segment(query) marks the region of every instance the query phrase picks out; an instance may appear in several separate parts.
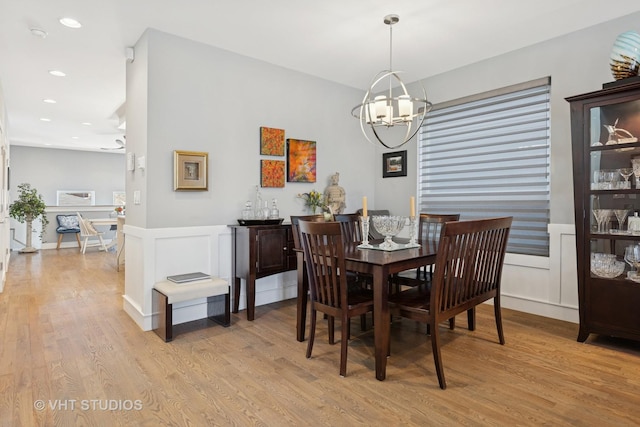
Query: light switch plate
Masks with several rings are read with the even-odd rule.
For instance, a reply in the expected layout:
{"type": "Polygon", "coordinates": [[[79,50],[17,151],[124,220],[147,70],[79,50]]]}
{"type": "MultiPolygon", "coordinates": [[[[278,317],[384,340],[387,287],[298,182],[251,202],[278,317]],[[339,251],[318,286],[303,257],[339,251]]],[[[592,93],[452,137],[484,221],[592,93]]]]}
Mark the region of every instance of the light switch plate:
{"type": "Polygon", "coordinates": [[[137,158],[137,165],[138,169],[140,169],[144,170],[146,166],[146,158],[143,156],[141,156],[137,158]]]}
{"type": "Polygon", "coordinates": [[[135,190],[133,194],[134,202],[135,205],[139,205],[141,202],[141,197],[140,190],[135,190]]]}
{"type": "Polygon", "coordinates": [[[134,171],[135,169],[135,155],[133,152],[129,152],[128,154],[127,152],[127,170],[130,171],[134,171]]]}

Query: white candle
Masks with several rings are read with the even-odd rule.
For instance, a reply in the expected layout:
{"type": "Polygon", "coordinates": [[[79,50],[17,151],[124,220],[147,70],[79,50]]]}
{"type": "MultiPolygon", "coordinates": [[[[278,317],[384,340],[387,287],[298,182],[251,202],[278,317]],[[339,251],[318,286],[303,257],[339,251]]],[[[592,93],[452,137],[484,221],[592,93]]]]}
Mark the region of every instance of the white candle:
{"type": "Polygon", "coordinates": [[[413,195],[410,199],[410,217],[415,217],[415,198],[413,195]]]}
{"type": "Polygon", "coordinates": [[[362,215],[365,219],[367,216],[367,198],[366,196],[362,198],[362,215]]]}

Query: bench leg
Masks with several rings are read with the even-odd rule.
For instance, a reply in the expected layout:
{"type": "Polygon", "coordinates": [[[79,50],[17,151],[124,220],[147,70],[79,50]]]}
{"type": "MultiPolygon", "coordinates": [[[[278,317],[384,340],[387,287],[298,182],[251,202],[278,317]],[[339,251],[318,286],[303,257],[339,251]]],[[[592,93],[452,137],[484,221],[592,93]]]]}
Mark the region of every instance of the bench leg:
{"type": "Polygon", "coordinates": [[[57,245],[56,249],[59,249],[62,241],[63,235],[62,233],[59,233],[58,238],[57,245]]]}
{"type": "Polygon", "coordinates": [[[230,294],[229,292],[223,295],[212,296],[207,298],[207,314],[209,319],[221,325],[226,327],[230,326],[230,294]]]}
{"type": "Polygon", "coordinates": [[[166,342],[172,341],[173,337],[172,312],[172,304],[168,304],[168,300],[165,295],[153,288],[152,305],[154,313],[152,323],[154,332],[166,342]]]}

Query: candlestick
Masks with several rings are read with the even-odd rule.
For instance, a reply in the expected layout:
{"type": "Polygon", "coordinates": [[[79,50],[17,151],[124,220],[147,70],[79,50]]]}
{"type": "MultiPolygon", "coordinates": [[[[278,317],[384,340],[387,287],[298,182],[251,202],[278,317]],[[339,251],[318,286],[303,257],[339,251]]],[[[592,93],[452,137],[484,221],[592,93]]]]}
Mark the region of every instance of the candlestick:
{"type": "MultiPolygon", "coordinates": [[[[357,248],[372,248],[373,246],[369,243],[368,239],[369,231],[369,222],[370,218],[363,215],[360,222],[361,227],[362,239],[362,243],[357,248]]],[[[366,213],[366,203],[363,208],[363,214],[366,213]]]]}
{"type": "Polygon", "coordinates": [[[417,230],[417,224],[416,217],[412,215],[409,219],[410,231],[410,238],[409,243],[407,243],[405,247],[409,248],[414,247],[418,247],[422,246],[420,244],[416,242],[417,230]]]}

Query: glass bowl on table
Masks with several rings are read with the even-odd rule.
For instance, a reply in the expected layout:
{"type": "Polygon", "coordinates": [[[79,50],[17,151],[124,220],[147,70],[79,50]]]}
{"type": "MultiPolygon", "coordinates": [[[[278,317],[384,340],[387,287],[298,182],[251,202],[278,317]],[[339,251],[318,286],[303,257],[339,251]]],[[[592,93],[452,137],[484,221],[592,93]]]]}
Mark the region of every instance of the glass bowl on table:
{"type": "Polygon", "coordinates": [[[406,222],[406,217],[402,216],[371,216],[374,228],[381,234],[385,236],[384,242],[379,245],[379,248],[385,250],[392,250],[397,249],[400,245],[391,239],[398,234],[404,227],[406,222]]]}

